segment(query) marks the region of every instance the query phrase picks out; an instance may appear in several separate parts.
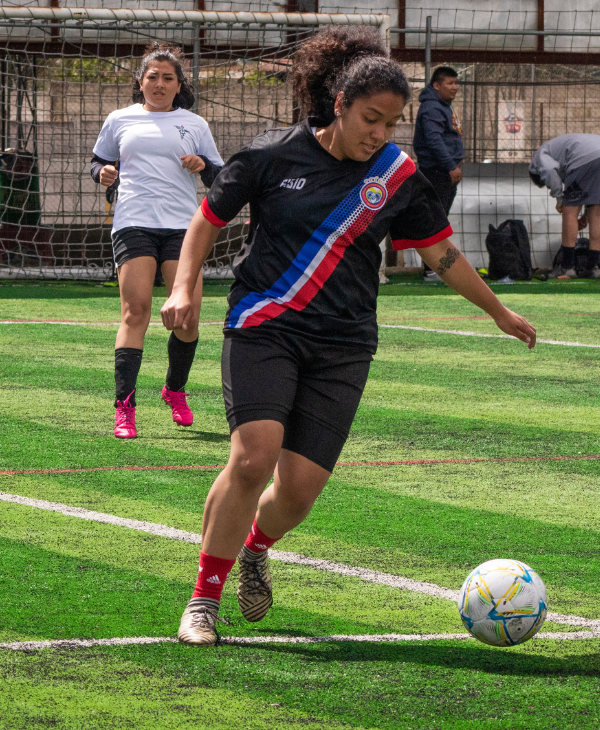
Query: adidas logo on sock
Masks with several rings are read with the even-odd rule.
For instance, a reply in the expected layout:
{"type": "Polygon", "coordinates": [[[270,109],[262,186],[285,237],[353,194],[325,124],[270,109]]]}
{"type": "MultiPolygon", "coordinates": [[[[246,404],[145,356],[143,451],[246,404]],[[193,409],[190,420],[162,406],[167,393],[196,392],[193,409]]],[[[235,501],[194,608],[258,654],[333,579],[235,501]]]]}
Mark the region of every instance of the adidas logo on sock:
{"type": "Polygon", "coordinates": [[[221,582],[218,576],[216,575],[213,576],[207,579],[207,582],[214,584],[220,585],[222,583],[221,582]]]}
{"type": "Polygon", "coordinates": [[[260,549],[262,550],[266,550],[267,548],[267,546],[263,544],[255,543],[255,546],[260,549]]]}

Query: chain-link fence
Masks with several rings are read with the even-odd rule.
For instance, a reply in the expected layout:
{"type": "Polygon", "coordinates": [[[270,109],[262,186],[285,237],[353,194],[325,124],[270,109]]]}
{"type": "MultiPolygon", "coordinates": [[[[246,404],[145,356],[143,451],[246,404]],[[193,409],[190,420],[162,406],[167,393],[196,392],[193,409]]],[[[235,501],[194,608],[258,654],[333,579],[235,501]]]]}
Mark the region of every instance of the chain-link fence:
{"type": "MultiPolygon", "coordinates": [[[[224,159],[266,128],[295,123],[288,69],[296,47],[317,25],[264,22],[157,20],[156,13],[140,20],[139,12],[126,18],[51,17],[0,17],[0,144],[4,152],[0,174],[0,276],[36,275],[105,278],[113,273],[110,234],[111,209],[107,209],[104,191],[92,182],[88,170],[93,144],[107,113],[131,104],[131,79],[146,43],[155,38],[172,40],[183,44],[197,91],[198,111],[208,122],[224,159]]],[[[600,108],[596,102],[600,80],[600,31],[595,32],[597,14],[573,15],[571,11],[545,18],[546,30],[538,30],[530,11],[432,11],[408,8],[402,28],[392,26],[391,49],[407,72],[415,93],[393,138],[411,155],[419,92],[435,65],[451,65],[459,72],[460,91],[453,105],[462,125],[466,154],[463,179],[451,215],[456,240],[474,266],[486,265],[485,236],[489,227],[509,218],[523,218],[531,236],[535,266],[548,266],[560,242],[560,220],[546,191],[531,186],[526,167],[534,150],[546,139],[568,132],[596,132],[600,108]]],[[[245,236],[246,210],[222,234],[208,267],[208,275],[224,275],[245,236]]],[[[113,7],[160,10],[168,3],[115,0],[113,7]]],[[[207,10],[247,10],[248,4],[205,2],[207,10]]],[[[407,251],[398,263],[410,266],[420,264],[417,254],[407,251]]],[[[273,11],[271,4],[256,2],[251,9],[273,11]]],[[[194,2],[176,4],[179,11],[193,10],[194,2]]],[[[343,9],[332,5],[327,11],[343,9]]]]}
{"type": "MultiPolygon", "coordinates": [[[[0,177],[0,277],[31,276],[102,278],[114,275],[110,237],[113,207],[106,199],[105,190],[93,182],[88,171],[95,140],[108,113],[131,104],[132,79],[146,44],[154,40],[168,40],[184,45],[188,77],[192,78],[197,101],[194,110],[207,120],[220,153],[225,159],[268,127],[293,124],[294,113],[289,72],[292,57],[301,42],[315,30],[316,22],[279,13],[277,17],[248,13],[232,19],[232,14],[185,14],[182,10],[169,13],[92,10],[82,14],[38,8],[28,18],[28,9],[0,9],[0,42],[4,47],[0,63],[0,143],[3,150],[0,177]]],[[[225,276],[245,237],[248,213],[245,209],[222,233],[205,268],[206,276],[225,276]]],[[[381,17],[365,15],[339,18],[318,17],[319,24],[369,24],[380,28],[381,17]]],[[[206,192],[199,181],[199,198],[206,192]]]]}

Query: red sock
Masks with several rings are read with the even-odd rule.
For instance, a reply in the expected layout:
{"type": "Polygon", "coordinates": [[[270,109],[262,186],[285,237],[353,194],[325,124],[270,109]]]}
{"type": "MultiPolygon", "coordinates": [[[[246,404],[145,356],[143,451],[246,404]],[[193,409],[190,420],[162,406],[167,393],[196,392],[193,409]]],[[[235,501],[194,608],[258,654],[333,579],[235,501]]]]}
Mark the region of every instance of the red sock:
{"type": "Polygon", "coordinates": [[[251,551],[255,553],[262,553],[268,550],[276,542],[281,538],[269,538],[262,532],[258,526],[255,518],[250,532],[245,542],[245,546],[251,551]]]}
{"type": "Polygon", "coordinates": [[[235,559],[227,559],[215,557],[207,554],[201,551],[200,556],[200,564],[198,580],[191,598],[202,597],[220,601],[223,588],[226,580],[235,562],[235,559]]]}

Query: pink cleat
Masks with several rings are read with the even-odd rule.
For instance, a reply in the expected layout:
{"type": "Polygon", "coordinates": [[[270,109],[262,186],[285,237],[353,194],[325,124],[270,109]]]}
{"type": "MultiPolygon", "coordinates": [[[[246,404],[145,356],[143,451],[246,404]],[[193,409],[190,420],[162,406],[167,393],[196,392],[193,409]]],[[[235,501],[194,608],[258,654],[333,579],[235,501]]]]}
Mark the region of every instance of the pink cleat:
{"type": "Polygon", "coordinates": [[[191,426],[193,422],[193,414],[187,403],[186,398],[189,394],[184,392],[168,390],[165,385],[162,391],[162,399],[171,407],[172,411],[173,421],[179,425],[186,427],[191,426]]]}
{"type": "Polygon", "coordinates": [[[135,406],[130,406],[129,401],[134,391],[131,392],[125,401],[117,401],[117,405],[115,413],[115,422],[114,435],[118,438],[137,438],[137,432],[135,422],[135,406]]]}

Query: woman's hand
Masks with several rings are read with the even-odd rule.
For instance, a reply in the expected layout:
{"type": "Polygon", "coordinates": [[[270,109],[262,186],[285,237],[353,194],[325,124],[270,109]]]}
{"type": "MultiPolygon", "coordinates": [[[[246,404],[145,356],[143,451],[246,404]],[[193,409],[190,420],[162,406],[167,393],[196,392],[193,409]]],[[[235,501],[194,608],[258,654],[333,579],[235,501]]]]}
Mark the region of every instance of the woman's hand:
{"type": "Polygon", "coordinates": [[[100,174],[99,180],[101,185],[108,187],[113,184],[118,177],[118,171],[115,166],[111,165],[106,165],[101,169],[100,174]]]}
{"type": "Polygon", "coordinates": [[[182,169],[188,169],[191,175],[202,171],[205,167],[205,163],[202,158],[196,155],[190,154],[189,155],[185,155],[179,158],[182,160],[182,169]]]}
{"type": "Polygon", "coordinates": [[[562,214],[563,209],[563,205],[562,201],[557,201],[556,205],[556,209],[559,214],[562,214]]]}
{"type": "Polygon", "coordinates": [[[186,330],[190,319],[193,313],[191,297],[186,291],[179,290],[172,293],[161,309],[161,315],[164,326],[168,330],[181,329],[186,330]]]}
{"type": "Polygon", "coordinates": [[[517,338],[528,344],[529,349],[533,349],[536,343],[536,329],[523,317],[505,307],[503,307],[499,314],[494,317],[495,322],[499,329],[507,334],[517,338]]]}

